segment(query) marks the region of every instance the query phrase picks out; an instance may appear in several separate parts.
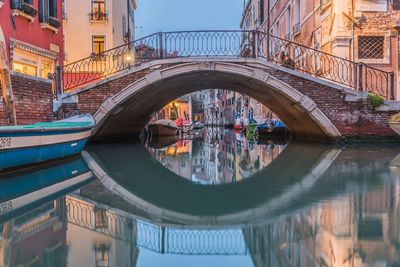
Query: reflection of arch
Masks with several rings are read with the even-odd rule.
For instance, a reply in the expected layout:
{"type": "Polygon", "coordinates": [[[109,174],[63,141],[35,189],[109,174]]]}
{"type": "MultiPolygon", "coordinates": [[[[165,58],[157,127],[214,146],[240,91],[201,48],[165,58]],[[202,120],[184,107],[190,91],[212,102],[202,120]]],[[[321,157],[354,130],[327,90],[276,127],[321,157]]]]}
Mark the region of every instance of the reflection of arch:
{"type": "Polygon", "coordinates": [[[284,121],[295,135],[306,138],[331,139],[340,139],[341,135],[333,124],[318,107],[312,99],[286,83],[272,76],[261,68],[268,69],[272,68],[261,61],[254,60],[253,64],[260,64],[255,67],[218,61],[214,62],[210,59],[205,60],[191,59],[191,63],[185,63],[183,59],[169,59],[171,64],[182,63],[171,67],[153,71],[130,85],[103,103],[95,114],[97,125],[94,131],[95,138],[110,136],[127,135],[139,132],[147,122],[149,117],[153,111],[161,109],[165,104],[182,95],[206,88],[221,88],[236,91],[247,95],[267,106],[284,121]]]}
{"type": "Polygon", "coordinates": [[[136,147],[118,146],[120,158],[116,159],[106,146],[97,146],[88,153],[84,153],[84,158],[105,187],[146,212],[150,216],[159,220],[173,221],[179,224],[206,225],[237,225],[272,215],[280,209],[285,210],[289,204],[302,205],[300,196],[310,190],[313,186],[339,154],[340,150],[323,147],[315,145],[290,144],[282,153],[279,158],[254,177],[236,184],[206,187],[193,184],[183,179],[161,166],[154,163],[151,158],[146,159],[140,145],[136,147]],[[140,167],[127,162],[134,161],[140,158],[140,167]],[[300,154],[308,156],[303,160],[297,159],[300,154]],[[147,174],[150,168],[153,175],[147,174]],[[246,194],[246,199],[239,197],[246,194]],[[114,174],[112,170],[119,170],[114,174]]]}

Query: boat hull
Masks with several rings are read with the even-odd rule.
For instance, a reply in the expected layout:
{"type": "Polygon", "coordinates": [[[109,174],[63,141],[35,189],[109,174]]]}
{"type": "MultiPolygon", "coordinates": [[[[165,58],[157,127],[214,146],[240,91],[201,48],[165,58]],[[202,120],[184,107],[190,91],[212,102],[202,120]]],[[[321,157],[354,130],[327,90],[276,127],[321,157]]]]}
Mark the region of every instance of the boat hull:
{"type": "Polygon", "coordinates": [[[150,132],[152,136],[169,136],[176,135],[178,130],[176,127],[174,127],[166,125],[154,124],[150,124],[148,127],[150,132]]]}
{"type": "Polygon", "coordinates": [[[257,128],[257,134],[260,136],[274,136],[285,135],[287,132],[287,128],[283,127],[276,127],[272,129],[261,128],[257,128]]]}
{"type": "Polygon", "coordinates": [[[395,131],[399,136],[400,134],[400,123],[396,122],[389,122],[389,125],[391,129],[395,131]]]}
{"type": "Polygon", "coordinates": [[[81,131],[77,130],[65,131],[38,131],[6,133],[0,132],[0,171],[2,170],[20,167],[26,165],[36,164],[41,162],[63,158],[81,153],[91,133],[91,129],[86,129],[81,131]]]}

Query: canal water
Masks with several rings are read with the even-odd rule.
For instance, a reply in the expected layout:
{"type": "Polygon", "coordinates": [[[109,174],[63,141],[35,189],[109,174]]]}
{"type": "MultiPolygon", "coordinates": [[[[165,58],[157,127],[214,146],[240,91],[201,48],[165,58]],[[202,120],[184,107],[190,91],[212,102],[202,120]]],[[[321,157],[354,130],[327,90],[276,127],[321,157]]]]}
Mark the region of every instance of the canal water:
{"type": "Polygon", "coordinates": [[[386,144],[370,144],[339,146],[295,142],[282,139],[266,139],[250,140],[230,130],[213,128],[177,139],[163,138],[135,143],[89,145],[82,156],[36,168],[2,175],[0,182],[0,266],[68,266],[75,267],[96,266],[100,267],[127,266],[268,266],[400,266],[400,145],[386,144]]]}

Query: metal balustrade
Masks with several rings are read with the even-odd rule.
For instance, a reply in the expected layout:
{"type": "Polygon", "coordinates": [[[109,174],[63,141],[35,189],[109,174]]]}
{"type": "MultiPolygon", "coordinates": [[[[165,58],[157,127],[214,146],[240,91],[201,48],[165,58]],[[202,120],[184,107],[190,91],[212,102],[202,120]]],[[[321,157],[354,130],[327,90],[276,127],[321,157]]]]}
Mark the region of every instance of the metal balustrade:
{"type": "Polygon", "coordinates": [[[141,63],[159,59],[176,58],[180,57],[257,58],[263,59],[291,69],[340,84],[361,91],[370,91],[381,95],[387,99],[394,99],[394,73],[381,70],[362,63],[352,61],[278,37],[259,31],[180,31],[153,34],[98,54],[93,54],[85,58],[57,69],[57,78],[58,92],[62,93],[91,83],[130,68],[141,63]]]}
{"type": "Polygon", "coordinates": [[[92,204],[79,199],[68,197],[66,200],[68,222],[88,230],[103,234],[113,238],[131,243],[139,247],[163,254],[203,255],[246,255],[248,252],[243,233],[241,228],[216,230],[212,229],[197,230],[195,229],[182,229],[155,224],[135,218],[124,213],[118,213],[115,211],[104,210],[106,216],[101,216],[101,224],[96,217],[96,212],[97,208],[92,204]]]}

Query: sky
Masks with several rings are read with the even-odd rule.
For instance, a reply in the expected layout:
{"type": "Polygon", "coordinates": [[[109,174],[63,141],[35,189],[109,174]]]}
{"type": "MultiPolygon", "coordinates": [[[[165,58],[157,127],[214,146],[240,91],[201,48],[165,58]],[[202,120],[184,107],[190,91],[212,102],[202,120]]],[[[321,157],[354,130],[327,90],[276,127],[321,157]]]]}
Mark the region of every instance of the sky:
{"type": "Polygon", "coordinates": [[[137,9],[135,14],[136,32],[136,37],[138,38],[158,32],[165,31],[202,30],[220,30],[229,29],[234,30],[239,29],[244,0],[136,0],[137,4],[137,9]]]}

